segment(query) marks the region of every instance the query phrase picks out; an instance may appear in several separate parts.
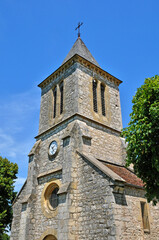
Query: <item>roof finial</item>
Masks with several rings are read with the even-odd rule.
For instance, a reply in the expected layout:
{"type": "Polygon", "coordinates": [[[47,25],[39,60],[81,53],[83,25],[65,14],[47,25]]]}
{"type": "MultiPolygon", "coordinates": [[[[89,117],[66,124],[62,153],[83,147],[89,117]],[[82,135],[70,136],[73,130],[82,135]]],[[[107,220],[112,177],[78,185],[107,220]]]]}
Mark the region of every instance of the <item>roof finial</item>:
{"type": "Polygon", "coordinates": [[[80,23],[79,21],[77,28],[76,26],[75,30],[79,29],[78,30],[78,39],[80,36],[80,27],[82,26],[83,22],[80,23]]]}

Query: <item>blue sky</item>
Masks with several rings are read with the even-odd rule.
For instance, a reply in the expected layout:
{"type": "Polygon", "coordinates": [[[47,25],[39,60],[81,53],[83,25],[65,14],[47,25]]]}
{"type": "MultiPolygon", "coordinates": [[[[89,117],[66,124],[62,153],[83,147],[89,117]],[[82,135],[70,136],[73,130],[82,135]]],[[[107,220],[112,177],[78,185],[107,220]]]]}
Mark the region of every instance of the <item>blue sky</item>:
{"type": "Polygon", "coordinates": [[[79,1],[73,0],[48,0],[44,1],[40,0],[1,0],[0,3],[0,108],[0,155],[7,157],[10,161],[17,162],[19,166],[19,172],[16,187],[18,191],[27,176],[28,160],[27,156],[35,141],[34,137],[38,134],[38,128],[40,105],[40,89],[36,86],[49,75],[58,68],[69,51],[76,39],[77,34],[74,30],[80,20],[83,22],[81,38],[97,61],[102,68],[123,81],[120,87],[120,91],[122,111],[123,127],[127,126],[132,105],[131,101],[136,89],[142,85],[145,78],[154,76],[159,73],[159,13],[158,15],[159,4],[159,0],[135,0],[131,1],[125,0],[95,0],[83,0],[79,1]]]}

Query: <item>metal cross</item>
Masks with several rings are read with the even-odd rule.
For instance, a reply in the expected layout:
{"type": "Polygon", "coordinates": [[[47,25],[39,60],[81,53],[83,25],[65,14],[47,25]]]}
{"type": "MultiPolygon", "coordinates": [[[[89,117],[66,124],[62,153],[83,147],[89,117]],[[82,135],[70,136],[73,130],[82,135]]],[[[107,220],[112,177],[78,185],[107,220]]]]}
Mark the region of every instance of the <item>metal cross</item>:
{"type": "Polygon", "coordinates": [[[79,21],[77,28],[76,26],[75,30],[79,29],[78,30],[78,37],[80,37],[80,27],[82,26],[83,22],[80,23],[79,21]]]}

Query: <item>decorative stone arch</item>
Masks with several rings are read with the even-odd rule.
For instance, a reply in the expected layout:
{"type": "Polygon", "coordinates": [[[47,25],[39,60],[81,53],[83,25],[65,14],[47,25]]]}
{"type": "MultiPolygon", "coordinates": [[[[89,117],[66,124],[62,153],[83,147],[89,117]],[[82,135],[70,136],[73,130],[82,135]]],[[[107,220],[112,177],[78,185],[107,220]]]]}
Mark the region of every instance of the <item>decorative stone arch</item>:
{"type": "Polygon", "coordinates": [[[43,240],[57,240],[57,238],[55,236],[51,235],[47,235],[46,238],[45,236],[43,240]]]}
{"type": "Polygon", "coordinates": [[[54,229],[47,229],[41,236],[38,240],[57,240],[57,231],[54,229]]]}

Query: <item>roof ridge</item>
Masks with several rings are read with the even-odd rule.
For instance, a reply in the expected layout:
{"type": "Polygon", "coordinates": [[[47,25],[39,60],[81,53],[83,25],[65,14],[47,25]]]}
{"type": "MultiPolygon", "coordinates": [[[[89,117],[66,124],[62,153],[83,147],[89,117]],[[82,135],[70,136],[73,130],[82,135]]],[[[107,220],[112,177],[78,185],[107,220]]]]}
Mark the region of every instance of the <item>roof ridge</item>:
{"type": "Polygon", "coordinates": [[[97,159],[98,160],[104,163],[118,166],[128,168],[124,165],[123,165],[115,163],[110,162],[105,160],[97,159]]]}

